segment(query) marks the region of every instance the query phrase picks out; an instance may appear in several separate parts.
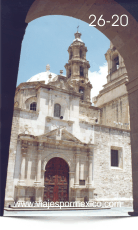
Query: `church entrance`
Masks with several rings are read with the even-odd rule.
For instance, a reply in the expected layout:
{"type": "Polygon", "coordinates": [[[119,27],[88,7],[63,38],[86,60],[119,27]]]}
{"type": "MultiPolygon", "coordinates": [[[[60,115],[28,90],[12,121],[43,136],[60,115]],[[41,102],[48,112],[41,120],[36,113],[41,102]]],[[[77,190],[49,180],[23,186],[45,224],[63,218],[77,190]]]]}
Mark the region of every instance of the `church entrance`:
{"type": "Polygon", "coordinates": [[[61,201],[68,201],[69,194],[68,189],[69,191],[69,167],[67,163],[61,158],[57,157],[50,159],[46,166],[45,178],[44,185],[44,201],[54,201],[52,202],[61,201]]]}

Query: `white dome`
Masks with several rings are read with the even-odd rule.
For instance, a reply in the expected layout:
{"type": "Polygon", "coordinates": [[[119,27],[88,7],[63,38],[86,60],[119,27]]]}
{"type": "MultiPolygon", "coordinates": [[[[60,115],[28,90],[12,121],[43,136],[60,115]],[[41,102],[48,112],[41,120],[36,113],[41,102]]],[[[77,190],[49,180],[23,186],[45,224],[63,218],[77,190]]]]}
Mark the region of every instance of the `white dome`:
{"type": "Polygon", "coordinates": [[[42,72],[38,74],[35,75],[28,80],[26,81],[29,82],[44,81],[45,81],[45,84],[48,84],[49,80],[49,76],[51,73],[51,77],[50,81],[54,81],[52,80],[58,75],[54,73],[49,72],[51,71],[45,71],[47,72],[42,72]]]}

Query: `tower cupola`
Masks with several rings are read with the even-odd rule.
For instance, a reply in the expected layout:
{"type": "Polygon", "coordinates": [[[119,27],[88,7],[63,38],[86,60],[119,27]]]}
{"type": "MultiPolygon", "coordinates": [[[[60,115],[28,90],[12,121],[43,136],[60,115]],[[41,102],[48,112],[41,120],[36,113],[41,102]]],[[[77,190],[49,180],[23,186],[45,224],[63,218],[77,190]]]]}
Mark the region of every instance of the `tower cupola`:
{"type": "Polygon", "coordinates": [[[72,85],[74,87],[75,91],[80,93],[81,95],[80,99],[89,102],[90,102],[90,94],[92,86],[89,81],[88,76],[88,71],[90,67],[90,65],[86,58],[87,47],[86,47],[84,42],[81,39],[81,33],[77,31],[74,35],[75,35],[75,38],[72,43],[69,47],[68,49],[69,57],[68,64],[67,62],[65,66],[66,70],[66,76],[68,79],[68,83],[72,85]]]}

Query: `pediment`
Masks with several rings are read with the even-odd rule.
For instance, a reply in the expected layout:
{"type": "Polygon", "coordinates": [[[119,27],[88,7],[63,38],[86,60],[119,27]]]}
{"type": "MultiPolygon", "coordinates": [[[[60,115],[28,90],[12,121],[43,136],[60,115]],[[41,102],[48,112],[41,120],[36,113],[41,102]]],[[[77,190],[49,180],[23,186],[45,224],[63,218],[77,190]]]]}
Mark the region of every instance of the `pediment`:
{"type": "Polygon", "coordinates": [[[68,90],[73,90],[73,87],[68,84],[66,77],[57,76],[54,81],[49,82],[49,83],[47,84],[52,85],[58,88],[68,90]]]}
{"type": "Polygon", "coordinates": [[[38,137],[39,140],[43,140],[49,138],[47,139],[52,139],[59,140],[68,141],[78,143],[82,144],[80,143],[83,143],[72,134],[65,129],[56,129],[54,130],[53,130],[45,134],[38,137]]]}
{"type": "Polygon", "coordinates": [[[72,134],[67,131],[68,130],[63,129],[62,132],[61,140],[62,138],[62,140],[71,141],[78,143],[83,143],[72,134]]]}

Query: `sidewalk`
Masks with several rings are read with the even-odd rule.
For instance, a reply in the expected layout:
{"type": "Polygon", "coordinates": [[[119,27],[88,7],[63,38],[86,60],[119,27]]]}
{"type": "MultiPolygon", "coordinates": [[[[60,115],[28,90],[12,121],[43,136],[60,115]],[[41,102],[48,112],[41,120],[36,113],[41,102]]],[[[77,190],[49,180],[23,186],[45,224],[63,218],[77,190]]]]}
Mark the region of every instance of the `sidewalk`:
{"type": "Polygon", "coordinates": [[[129,216],[128,212],[134,211],[132,207],[122,207],[120,208],[102,209],[83,209],[76,210],[70,209],[62,210],[62,208],[59,212],[59,210],[39,210],[12,210],[12,211],[9,209],[4,210],[4,216],[40,216],[129,216]]]}

